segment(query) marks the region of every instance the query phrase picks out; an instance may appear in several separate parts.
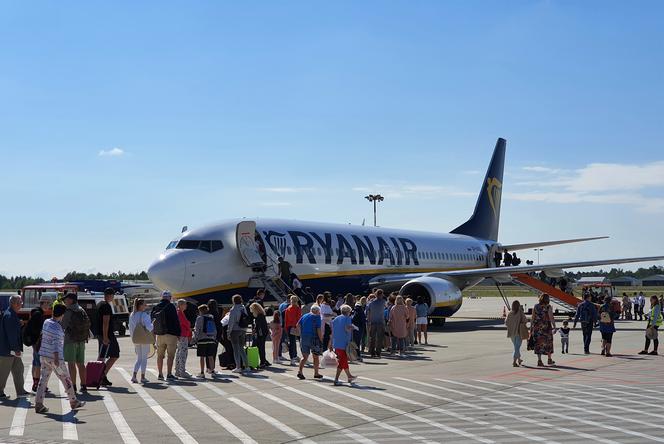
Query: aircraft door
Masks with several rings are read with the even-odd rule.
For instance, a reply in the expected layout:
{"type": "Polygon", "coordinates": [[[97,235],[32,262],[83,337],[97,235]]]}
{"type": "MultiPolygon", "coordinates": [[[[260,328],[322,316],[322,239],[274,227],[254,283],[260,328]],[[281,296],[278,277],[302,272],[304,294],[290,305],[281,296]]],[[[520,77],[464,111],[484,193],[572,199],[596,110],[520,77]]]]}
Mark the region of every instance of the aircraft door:
{"type": "Polygon", "coordinates": [[[496,264],[495,260],[494,260],[496,252],[502,252],[502,248],[501,244],[497,243],[493,244],[493,245],[489,246],[489,244],[486,244],[488,250],[486,259],[488,268],[498,267],[502,264],[496,264]]]}
{"type": "Polygon", "coordinates": [[[255,221],[242,221],[237,225],[236,232],[236,236],[238,251],[244,263],[249,267],[256,268],[258,267],[262,268],[266,265],[261,255],[258,246],[256,243],[256,225],[255,221]]]}

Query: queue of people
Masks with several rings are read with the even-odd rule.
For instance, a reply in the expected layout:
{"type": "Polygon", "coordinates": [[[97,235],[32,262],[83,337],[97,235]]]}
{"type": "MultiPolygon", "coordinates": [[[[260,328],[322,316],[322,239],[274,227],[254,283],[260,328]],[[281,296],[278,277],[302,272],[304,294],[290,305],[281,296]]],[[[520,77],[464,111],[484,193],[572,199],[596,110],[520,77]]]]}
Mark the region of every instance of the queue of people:
{"type": "MultiPolygon", "coordinates": [[[[537,355],[537,367],[544,367],[543,356],[547,356],[547,365],[552,366],[556,364],[553,359],[554,347],[554,335],[559,332],[562,354],[569,353],[569,342],[571,331],[580,323],[583,339],[584,354],[590,354],[593,330],[598,329],[601,335],[601,348],[600,355],[608,357],[612,357],[613,336],[616,331],[615,321],[619,319],[622,313],[615,310],[612,297],[607,295],[600,305],[593,302],[593,295],[587,291],[583,296],[583,301],[578,305],[573,321],[573,326],[570,330],[568,320],[563,320],[561,328],[557,328],[553,311],[548,294],[541,294],[537,303],[533,308],[529,326],[523,307],[517,300],[513,301],[510,312],[506,316],[505,323],[508,337],[513,345],[513,367],[523,366],[521,351],[522,342],[527,340],[527,349],[537,355]]],[[[639,355],[658,355],[658,331],[664,320],[664,312],[661,298],[653,295],[650,299],[650,311],[646,314],[645,345],[639,355]],[[649,351],[651,343],[654,349],[649,351]]]]}

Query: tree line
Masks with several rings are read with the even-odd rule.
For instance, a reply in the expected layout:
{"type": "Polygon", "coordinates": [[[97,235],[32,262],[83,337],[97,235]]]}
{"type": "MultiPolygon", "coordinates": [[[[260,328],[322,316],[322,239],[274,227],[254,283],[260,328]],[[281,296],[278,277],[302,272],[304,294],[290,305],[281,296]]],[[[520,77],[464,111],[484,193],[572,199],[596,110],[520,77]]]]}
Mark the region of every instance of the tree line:
{"type": "Polygon", "coordinates": [[[659,274],[664,275],[664,267],[660,266],[652,266],[648,268],[640,268],[635,271],[625,270],[618,268],[611,268],[610,271],[605,271],[601,269],[597,271],[567,272],[565,274],[567,278],[577,279],[589,276],[604,276],[610,279],[626,276],[641,279],[659,274]]]}
{"type": "MultiPolygon", "coordinates": [[[[94,274],[90,274],[73,271],[68,273],[63,277],[62,281],[99,280],[116,280],[120,281],[141,280],[148,280],[148,274],[144,271],[137,273],[124,273],[120,271],[107,274],[98,273],[94,274]]],[[[14,276],[8,277],[0,274],[0,290],[16,289],[20,289],[28,285],[40,284],[48,282],[42,278],[25,276],[14,276]]]]}

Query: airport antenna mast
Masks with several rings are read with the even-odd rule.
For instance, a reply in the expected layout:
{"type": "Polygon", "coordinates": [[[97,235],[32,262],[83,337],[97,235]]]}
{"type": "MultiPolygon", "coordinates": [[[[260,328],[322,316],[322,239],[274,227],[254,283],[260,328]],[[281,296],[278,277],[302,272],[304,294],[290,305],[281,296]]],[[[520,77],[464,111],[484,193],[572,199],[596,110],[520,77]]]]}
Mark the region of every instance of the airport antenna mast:
{"type": "Polygon", "coordinates": [[[376,208],[377,202],[381,202],[385,199],[384,198],[383,196],[379,194],[373,195],[374,194],[370,194],[364,197],[369,201],[373,203],[374,225],[375,228],[377,225],[376,212],[376,208]]]}

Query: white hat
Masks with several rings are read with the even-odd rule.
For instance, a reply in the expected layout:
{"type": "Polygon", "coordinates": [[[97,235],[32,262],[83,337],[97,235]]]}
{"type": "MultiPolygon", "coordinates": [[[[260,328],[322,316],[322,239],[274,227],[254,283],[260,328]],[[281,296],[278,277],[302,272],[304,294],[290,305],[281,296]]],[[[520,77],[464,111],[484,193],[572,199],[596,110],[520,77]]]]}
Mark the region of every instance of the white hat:
{"type": "Polygon", "coordinates": [[[168,299],[170,300],[172,296],[171,292],[166,290],[167,291],[163,291],[161,295],[162,299],[168,299]]]}

